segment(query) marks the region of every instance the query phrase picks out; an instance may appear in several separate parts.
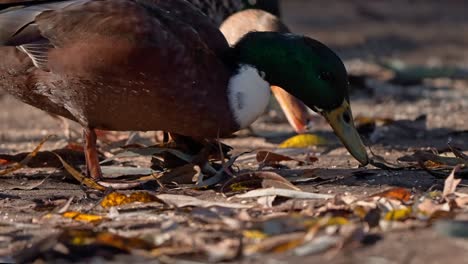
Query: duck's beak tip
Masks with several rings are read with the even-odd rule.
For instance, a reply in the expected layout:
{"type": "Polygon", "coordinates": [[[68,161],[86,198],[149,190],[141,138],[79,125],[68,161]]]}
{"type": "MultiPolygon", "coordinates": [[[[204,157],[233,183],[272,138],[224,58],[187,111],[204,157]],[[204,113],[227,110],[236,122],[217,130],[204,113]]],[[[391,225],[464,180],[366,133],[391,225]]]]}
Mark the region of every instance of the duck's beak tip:
{"type": "Polygon", "coordinates": [[[327,120],[333,129],[335,133],[350,153],[362,166],[366,166],[369,162],[369,158],[366,149],[354,124],[351,110],[348,102],[345,100],[341,106],[335,109],[330,111],[325,111],[321,113],[327,120]]]}

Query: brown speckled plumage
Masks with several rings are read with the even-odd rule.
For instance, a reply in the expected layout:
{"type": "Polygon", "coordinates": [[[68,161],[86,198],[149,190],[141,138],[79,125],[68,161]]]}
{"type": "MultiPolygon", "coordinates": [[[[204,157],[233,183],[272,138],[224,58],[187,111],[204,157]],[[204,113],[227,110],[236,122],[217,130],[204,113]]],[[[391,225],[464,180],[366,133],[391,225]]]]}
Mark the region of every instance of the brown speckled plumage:
{"type": "MultiPolygon", "coordinates": [[[[59,6],[54,10],[54,3],[50,3],[44,11],[37,14],[33,24],[14,34],[16,38],[23,33],[22,39],[47,40],[54,46],[46,54],[48,58],[47,69],[41,70],[34,66],[26,54],[13,47],[0,47],[0,57],[5,58],[0,61],[0,86],[27,103],[49,112],[71,118],[86,127],[114,130],[163,130],[194,137],[204,137],[230,133],[238,129],[230,111],[226,91],[229,78],[231,74],[230,69],[221,59],[228,48],[226,41],[218,30],[208,19],[182,0],[112,0],[90,1],[68,1],[69,5],[64,7],[64,2],[58,2],[59,6]]],[[[4,43],[8,43],[10,39],[0,39],[4,43]]],[[[25,25],[34,21],[21,21],[25,25]]]]}

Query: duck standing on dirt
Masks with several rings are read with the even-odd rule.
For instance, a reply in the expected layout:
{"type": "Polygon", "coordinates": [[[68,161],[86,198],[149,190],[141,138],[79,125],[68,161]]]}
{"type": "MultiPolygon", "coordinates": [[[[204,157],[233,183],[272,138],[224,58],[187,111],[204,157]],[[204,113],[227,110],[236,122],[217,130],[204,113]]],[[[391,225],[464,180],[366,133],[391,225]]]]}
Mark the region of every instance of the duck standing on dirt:
{"type": "Polygon", "coordinates": [[[24,102],[43,110],[76,121],[84,128],[87,169],[91,177],[98,180],[102,177],[97,154],[95,129],[122,131],[142,131],[161,130],[198,139],[228,135],[251,124],[266,109],[270,94],[270,84],[280,86],[326,118],[353,156],[363,164],[368,164],[367,153],[354,126],[348,96],[347,72],[340,58],[325,45],[307,37],[275,32],[250,32],[233,47],[229,46],[224,36],[212,22],[191,4],[183,0],[74,0],[37,3],[0,10],[0,85],[8,92],[24,102]]]}

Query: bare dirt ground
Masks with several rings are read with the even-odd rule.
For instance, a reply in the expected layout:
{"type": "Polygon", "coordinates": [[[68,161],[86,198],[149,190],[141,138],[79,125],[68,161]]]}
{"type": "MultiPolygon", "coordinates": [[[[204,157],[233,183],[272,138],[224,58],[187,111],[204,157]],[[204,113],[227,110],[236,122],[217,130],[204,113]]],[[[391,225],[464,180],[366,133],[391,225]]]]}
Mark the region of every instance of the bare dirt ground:
{"type": "MultiPolygon", "coordinates": [[[[376,128],[362,129],[365,142],[377,154],[392,162],[405,155],[411,155],[414,151],[433,148],[444,152],[448,142],[466,152],[468,147],[468,76],[463,69],[468,69],[468,6],[462,1],[373,1],[314,1],[286,0],[283,4],[283,18],[294,32],[309,35],[331,46],[345,61],[350,73],[357,78],[353,81],[352,104],[355,117],[388,118],[395,122],[388,124],[377,123],[376,128]],[[443,69],[457,68],[455,79],[452,71],[444,70],[440,77],[390,82],[393,72],[382,65],[392,59],[398,59],[407,64],[439,67],[443,69]]],[[[125,236],[141,236],[171,228],[197,232],[207,220],[182,225],[178,219],[191,212],[185,209],[169,210],[143,209],[161,213],[153,218],[109,222],[98,224],[58,221],[48,221],[43,217],[57,208],[63,207],[67,200],[74,196],[71,207],[77,211],[92,210],[102,195],[88,191],[60,169],[27,168],[2,177],[0,184],[0,261],[11,261],[14,254],[33,255],[27,248],[37,249],[37,242],[61,232],[64,226],[110,231],[125,236]],[[19,188],[40,182],[48,177],[37,189],[19,188]]],[[[372,228],[373,241],[337,250],[299,256],[286,251],[275,254],[269,253],[247,257],[225,259],[245,263],[290,263],[296,261],[326,261],[333,263],[464,263],[468,257],[468,240],[444,236],[428,223],[416,227],[386,230],[372,228]]],[[[320,168],[318,179],[298,185],[303,191],[326,194],[343,194],[364,197],[395,187],[404,187],[418,195],[433,190],[442,190],[445,179],[431,175],[422,169],[390,171],[369,166],[356,174],[350,173],[359,165],[337,141],[324,121],[317,118],[312,132],[329,139],[327,145],[310,149],[319,159],[312,166],[286,165],[297,170],[320,168]]],[[[0,154],[12,154],[31,151],[45,135],[55,134],[59,137],[47,142],[43,149],[56,149],[64,146],[65,142],[60,122],[39,110],[23,104],[6,95],[0,95],[0,154]]],[[[241,131],[238,136],[223,140],[238,153],[245,150],[275,150],[278,143],[294,134],[274,105],[271,110],[254,125],[251,131],[241,131]]],[[[182,193],[190,194],[204,200],[223,201],[227,200],[212,190],[197,190],[183,189],[182,193]]],[[[172,258],[157,258],[162,262],[207,261],[204,257],[196,258],[179,256],[172,258]]],[[[150,258],[119,255],[114,261],[150,262],[150,258]]],[[[88,249],[80,252],[92,257],[81,261],[103,261],[102,253],[88,249]]],[[[257,164],[247,157],[237,164],[243,168],[256,168],[257,164]]],[[[462,210],[457,212],[456,219],[468,219],[468,213],[462,210]]],[[[468,193],[463,180],[457,192],[468,193]]],[[[147,133],[140,136],[147,140],[153,135],[147,133]]],[[[102,148],[111,149],[104,142],[102,148]]],[[[71,128],[80,131],[73,123],[71,128]]],[[[138,209],[126,208],[127,212],[138,209]]],[[[179,189],[171,193],[181,193],[179,189]]]]}

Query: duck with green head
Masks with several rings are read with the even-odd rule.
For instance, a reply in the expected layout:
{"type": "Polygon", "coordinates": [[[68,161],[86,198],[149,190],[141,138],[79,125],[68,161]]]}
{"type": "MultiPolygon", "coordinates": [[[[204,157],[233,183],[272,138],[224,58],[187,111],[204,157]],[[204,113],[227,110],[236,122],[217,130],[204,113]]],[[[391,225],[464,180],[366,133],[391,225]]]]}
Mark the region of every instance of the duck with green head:
{"type": "Polygon", "coordinates": [[[75,0],[48,2],[44,4],[25,5],[0,11],[0,58],[0,86],[24,102],[46,111],[74,120],[83,126],[85,138],[85,155],[90,176],[98,180],[102,175],[97,157],[95,129],[123,131],[141,131],[162,130],[199,139],[228,135],[251,124],[266,109],[270,94],[270,85],[278,85],[327,118],[352,154],[364,165],[368,162],[366,151],[354,126],[349,104],[347,75],[343,63],[334,52],[324,45],[307,37],[275,32],[252,32],[243,37],[234,47],[230,47],[222,34],[212,22],[189,3],[183,0],[75,0]]]}

